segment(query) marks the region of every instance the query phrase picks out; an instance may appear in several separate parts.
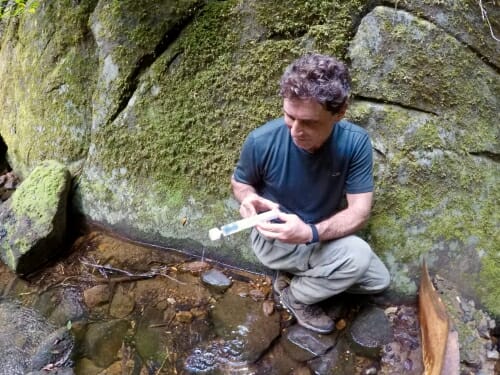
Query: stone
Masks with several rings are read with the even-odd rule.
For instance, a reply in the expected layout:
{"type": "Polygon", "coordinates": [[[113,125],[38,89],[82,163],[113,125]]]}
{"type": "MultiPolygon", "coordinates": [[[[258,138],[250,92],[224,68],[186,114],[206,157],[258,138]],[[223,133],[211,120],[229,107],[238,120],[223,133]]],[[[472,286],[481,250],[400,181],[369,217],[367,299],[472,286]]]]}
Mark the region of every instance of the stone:
{"type": "Polygon", "coordinates": [[[83,296],[85,304],[91,309],[95,307],[109,302],[110,296],[110,290],[108,284],[100,284],[84,290],[83,292],[83,296]]]}
{"type": "Polygon", "coordinates": [[[129,323],[125,320],[117,319],[111,321],[89,324],[87,330],[84,340],[84,349],[87,357],[93,361],[98,367],[106,367],[112,364],[117,358],[118,353],[122,345],[123,340],[129,327],[129,323]]]}
{"type": "Polygon", "coordinates": [[[41,295],[35,304],[36,309],[48,317],[52,323],[59,326],[66,325],[68,321],[77,321],[85,319],[87,316],[87,311],[82,301],[81,294],[77,288],[71,287],[66,288],[56,288],[49,290],[41,295]]]}
{"type": "Polygon", "coordinates": [[[204,284],[208,286],[215,291],[222,293],[228,289],[232,285],[232,281],[226,276],[222,272],[215,269],[211,269],[201,274],[201,279],[204,284]]]}
{"type": "Polygon", "coordinates": [[[182,263],[181,270],[185,272],[189,272],[195,275],[197,275],[205,271],[207,271],[211,268],[210,264],[204,261],[195,261],[191,262],[182,263]]]}
{"type": "Polygon", "coordinates": [[[239,342],[241,353],[238,354],[240,360],[251,363],[258,359],[262,353],[266,351],[274,340],[280,333],[280,315],[275,313],[269,316],[265,316],[260,303],[255,302],[249,298],[244,298],[227,292],[218,302],[210,314],[214,327],[215,332],[227,343],[234,343],[239,342]]]}
{"type": "Polygon", "coordinates": [[[383,310],[377,307],[368,306],[363,309],[354,319],[349,329],[349,336],[352,342],[353,350],[358,354],[363,356],[375,358],[379,357],[382,347],[387,344],[392,340],[393,335],[390,323],[383,310]]]}
{"type": "Polygon", "coordinates": [[[284,339],[283,344],[290,356],[300,361],[306,361],[322,355],[335,345],[339,335],[335,332],[328,335],[322,335],[311,331],[297,324],[295,324],[286,330],[284,333],[285,341],[284,339]]]}
{"type": "Polygon", "coordinates": [[[495,186],[495,177],[498,173],[498,100],[500,92],[497,66],[492,68],[491,60],[485,61],[483,55],[477,53],[477,47],[498,59],[498,44],[488,46],[483,42],[480,47],[469,41],[476,40],[482,29],[469,25],[482,23],[475,12],[455,9],[451,4],[437,6],[421,1],[405,1],[405,10],[389,6],[376,6],[362,19],[349,48],[354,93],[364,99],[352,103],[347,117],[367,129],[373,139],[376,177],[381,205],[370,221],[370,238],[380,248],[393,249],[385,252],[384,257],[391,270],[392,288],[407,294],[415,294],[418,259],[415,254],[427,254],[433,261],[432,268],[439,270],[442,276],[457,282],[467,295],[482,299],[491,311],[500,312],[498,289],[500,278],[493,251],[495,244],[484,231],[491,221],[490,199],[471,201],[470,196],[490,196],[487,186],[495,186]],[[485,183],[474,187],[465,181],[456,184],[465,169],[485,183]],[[455,222],[457,215],[467,216],[472,225],[459,225],[455,222]],[[470,123],[481,123],[480,127],[469,132],[470,123]],[[450,31],[467,24],[461,34],[450,31]],[[475,71],[482,77],[479,83],[470,71],[475,71]],[[424,187],[416,193],[414,186],[424,187]],[[464,45],[464,38],[469,40],[468,47],[464,45]],[[478,100],[472,103],[469,97],[474,97],[478,100]],[[397,259],[406,259],[403,265],[397,259]],[[484,150],[478,154],[473,149],[484,150]],[[455,230],[460,236],[451,235],[455,230]]]}
{"type": "Polygon", "coordinates": [[[118,286],[115,291],[110,306],[110,315],[116,318],[124,318],[128,316],[134,309],[135,305],[135,301],[132,293],[127,291],[124,287],[118,286]]]}
{"type": "Polygon", "coordinates": [[[353,352],[349,350],[349,347],[344,337],[340,337],[336,346],[335,346],[322,356],[313,359],[308,362],[309,366],[315,375],[343,375],[352,373],[354,368],[355,356],[353,352]]]}
{"type": "Polygon", "coordinates": [[[66,215],[67,199],[70,187],[70,174],[65,166],[55,161],[46,161],[34,169],[13,194],[0,208],[0,221],[3,225],[3,230],[0,239],[0,259],[13,271],[20,274],[26,274],[36,270],[63,251],[63,245],[66,229],[66,215]]]}
{"type": "Polygon", "coordinates": [[[445,306],[453,329],[457,334],[457,341],[456,345],[459,351],[459,358],[461,363],[473,369],[479,369],[486,374],[495,372],[495,363],[487,359],[488,348],[492,347],[492,339],[490,334],[487,330],[488,321],[490,318],[487,314],[478,308],[473,300],[468,300],[462,295],[460,287],[450,280],[444,278],[435,282],[439,295],[445,306]]]}
{"type": "Polygon", "coordinates": [[[65,327],[58,328],[52,324],[37,311],[23,306],[16,302],[0,299],[0,335],[2,339],[0,343],[0,375],[22,374],[34,371],[41,370],[44,366],[60,361],[60,367],[69,366],[69,360],[73,353],[74,347],[74,339],[72,333],[65,327]]]}
{"type": "Polygon", "coordinates": [[[500,360],[500,353],[496,350],[489,350],[486,355],[488,360],[495,361],[496,361],[500,360]]]}

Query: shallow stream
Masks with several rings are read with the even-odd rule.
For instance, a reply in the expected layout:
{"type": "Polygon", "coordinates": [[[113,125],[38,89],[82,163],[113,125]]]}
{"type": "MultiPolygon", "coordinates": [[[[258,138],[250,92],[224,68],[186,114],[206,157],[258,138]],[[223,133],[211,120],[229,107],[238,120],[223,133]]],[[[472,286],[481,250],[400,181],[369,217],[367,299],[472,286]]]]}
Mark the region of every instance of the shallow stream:
{"type": "Polygon", "coordinates": [[[373,374],[422,374],[422,368],[418,324],[415,305],[390,306],[379,300],[378,307],[384,311],[390,322],[393,338],[377,356],[357,356],[347,338],[352,319],[367,305],[373,305],[377,302],[345,297],[329,302],[324,307],[337,323],[337,330],[331,335],[317,335],[299,327],[288,314],[274,302],[270,277],[248,273],[186,256],[175,251],[141,246],[100,231],[89,231],[76,239],[65,256],[27,279],[20,279],[4,266],[0,265],[0,292],[4,300],[16,301],[39,312],[55,327],[69,327],[76,340],[72,361],[75,374],[373,374]],[[202,280],[208,270],[215,270],[222,280],[209,285],[202,280]],[[223,285],[226,276],[230,287],[223,285]]]}

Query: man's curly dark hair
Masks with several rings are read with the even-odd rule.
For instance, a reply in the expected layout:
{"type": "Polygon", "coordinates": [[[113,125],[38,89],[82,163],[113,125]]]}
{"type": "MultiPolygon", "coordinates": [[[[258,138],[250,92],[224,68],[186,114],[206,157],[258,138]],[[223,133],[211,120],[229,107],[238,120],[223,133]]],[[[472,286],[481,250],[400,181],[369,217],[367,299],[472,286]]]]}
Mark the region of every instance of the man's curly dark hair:
{"type": "Polygon", "coordinates": [[[331,113],[336,114],[343,109],[347,103],[350,93],[350,76],[347,68],[345,64],[330,56],[318,54],[309,54],[299,58],[290,64],[286,69],[280,81],[280,94],[283,98],[294,99],[312,99],[318,102],[326,108],[331,113]]]}

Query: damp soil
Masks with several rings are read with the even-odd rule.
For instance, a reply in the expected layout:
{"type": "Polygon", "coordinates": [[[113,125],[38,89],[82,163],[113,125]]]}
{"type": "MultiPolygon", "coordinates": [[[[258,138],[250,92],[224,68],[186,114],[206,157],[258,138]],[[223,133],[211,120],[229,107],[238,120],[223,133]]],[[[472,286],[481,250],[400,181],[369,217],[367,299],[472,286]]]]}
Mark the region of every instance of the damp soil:
{"type": "Polygon", "coordinates": [[[416,306],[412,304],[391,305],[384,302],[344,296],[324,306],[336,322],[336,332],[325,336],[305,333],[306,348],[292,339],[300,330],[291,316],[276,303],[272,290],[270,277],[233,269],[206,259],[193,258],[172,249],[159,249],[137,244],[104,231],[94,229],[78,235],[65,256],[27,278],[20,279],[4,266],[0,264],[0,292],[2,297],[13,299],[40,312],[55,326],[70,326],[76,340],[76,349],[73,360],[75,374],[310,374],[317,373],[340,374],[422,374],[420,339],[416,306]],[[393,339],[375,356],[366,357],[355,353],[347,340],[350,323],[366,303],[376,305],[384,311],[391,325],[393,339]],[[230,287],[221,289],[203,282],[202,275],[209,270],[215,270],[230,280],[230,287]],[[326,372],[320,365],[331,358],[335,347],[337,359],[326,372]]]}

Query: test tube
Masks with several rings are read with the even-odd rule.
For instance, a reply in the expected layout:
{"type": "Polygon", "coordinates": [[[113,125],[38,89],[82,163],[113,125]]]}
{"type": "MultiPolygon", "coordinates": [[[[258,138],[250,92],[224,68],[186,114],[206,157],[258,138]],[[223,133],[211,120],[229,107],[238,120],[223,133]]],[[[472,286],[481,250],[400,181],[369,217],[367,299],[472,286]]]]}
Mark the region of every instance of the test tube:
{"type": "Polygon", "coordinates": [[[278,218],[278,211],[274,210],[270,210],[260,214],[256,215],[227,224],[219,228],[213,228],[209,230],[209,236],[212,241],[219,239],[223,236],[228,236],[235,233],[252,227],[259,223],[259,222],[268,221],[278,218]]]}

